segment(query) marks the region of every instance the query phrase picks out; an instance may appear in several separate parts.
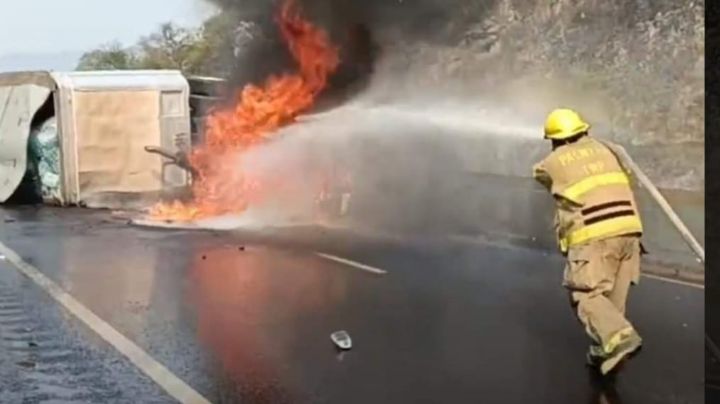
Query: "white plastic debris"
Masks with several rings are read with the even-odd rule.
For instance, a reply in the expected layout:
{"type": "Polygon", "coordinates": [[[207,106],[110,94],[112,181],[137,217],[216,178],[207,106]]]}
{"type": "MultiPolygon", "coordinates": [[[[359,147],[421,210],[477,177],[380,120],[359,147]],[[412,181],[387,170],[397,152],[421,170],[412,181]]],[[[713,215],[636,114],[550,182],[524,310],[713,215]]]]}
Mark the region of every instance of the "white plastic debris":
{"type": "Polygon", "coordinates": [[[341,330],[342,331],[337,331],[331,334],[331,339],[335,345],[339,348],[343,350],[349,350],[352,346],[352,342],[349,334],[345,331],[341,330]]]}

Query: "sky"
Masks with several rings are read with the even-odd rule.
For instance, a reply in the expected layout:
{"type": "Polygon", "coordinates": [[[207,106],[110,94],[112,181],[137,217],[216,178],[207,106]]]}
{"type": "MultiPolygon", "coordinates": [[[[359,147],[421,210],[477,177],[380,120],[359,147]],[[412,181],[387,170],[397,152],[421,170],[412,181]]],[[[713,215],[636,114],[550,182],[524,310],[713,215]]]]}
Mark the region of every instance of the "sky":
{"type": "Polygon", "coordinates": [[[0,0],[0,58],[20,54],[42,55],[53,54],[77,54],[115,40],[127,45],[133,44],[139,38],[152,32],[163,22],[172,21],[182,25],[197,25],[215,11],[202,0],[0,0]]]}

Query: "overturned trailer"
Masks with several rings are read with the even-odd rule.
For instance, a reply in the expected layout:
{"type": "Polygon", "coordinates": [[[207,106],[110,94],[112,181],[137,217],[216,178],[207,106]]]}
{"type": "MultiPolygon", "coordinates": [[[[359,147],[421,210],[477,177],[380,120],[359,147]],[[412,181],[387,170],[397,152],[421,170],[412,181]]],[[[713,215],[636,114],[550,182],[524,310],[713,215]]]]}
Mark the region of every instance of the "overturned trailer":
{"type": "Polygon", "coordinates": [[[186,188],[190,179],[187,172],[171,164],[161,156],[146,152],[145,147],[157,147],[175,151],[190,148],[189,84],[179,71],[96,71],[92,72],[21,72],[0,74],[0,202],[35,197],[46,203],[95,207],[118,207],[141,206],[165,194],[186,188]]]}

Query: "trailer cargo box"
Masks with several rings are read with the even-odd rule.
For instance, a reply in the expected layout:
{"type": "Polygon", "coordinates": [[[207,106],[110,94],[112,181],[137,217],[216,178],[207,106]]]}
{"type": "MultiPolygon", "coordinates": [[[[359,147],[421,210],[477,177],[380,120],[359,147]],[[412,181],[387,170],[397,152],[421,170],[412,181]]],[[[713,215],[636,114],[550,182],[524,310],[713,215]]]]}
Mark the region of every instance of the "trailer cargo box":
{"type": "MultiPolygon", "coordinates": [[[[145,146],[157,146],[172,150],[190,147],[189,85],[179,71],[96,71],[92,72],[25,72],[0,74],[0,202],[5,202],[28,181],[38,182],[38,157],[33,155],[35,136],[42,133],[46,148],[56,144],[58,158],[56,171],[58,188],[54,194],[43,194],[45,202],[67,205],[81,205],[91,207],[115,207],[148,203],[162,194],[186,187],[190,179],[186,172],[164,161],[160,156],[145,152],[145,146]],[[55,135],[56,142],[47,141],[55,135]]],[[[42,161],[40,170],[53,171],[51,162],[42,161]]]]}

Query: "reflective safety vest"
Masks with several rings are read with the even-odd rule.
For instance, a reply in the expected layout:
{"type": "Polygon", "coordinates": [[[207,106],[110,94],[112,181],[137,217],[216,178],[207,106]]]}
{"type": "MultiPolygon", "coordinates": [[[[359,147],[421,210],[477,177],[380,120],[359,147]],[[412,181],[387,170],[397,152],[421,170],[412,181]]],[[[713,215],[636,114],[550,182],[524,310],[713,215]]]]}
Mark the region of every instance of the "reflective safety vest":
{"type": "Polygon", "coordinates": [[[533,176],[551,192],[556,203],[555,229],[560,248],[564,253],[571,247],[595,240],[629,234],[642,234],[643,228],[629,178],[613,152],[604,145],[587,135],[576,142],[558,147],[542,161],[535,165],[533,176]]]}

